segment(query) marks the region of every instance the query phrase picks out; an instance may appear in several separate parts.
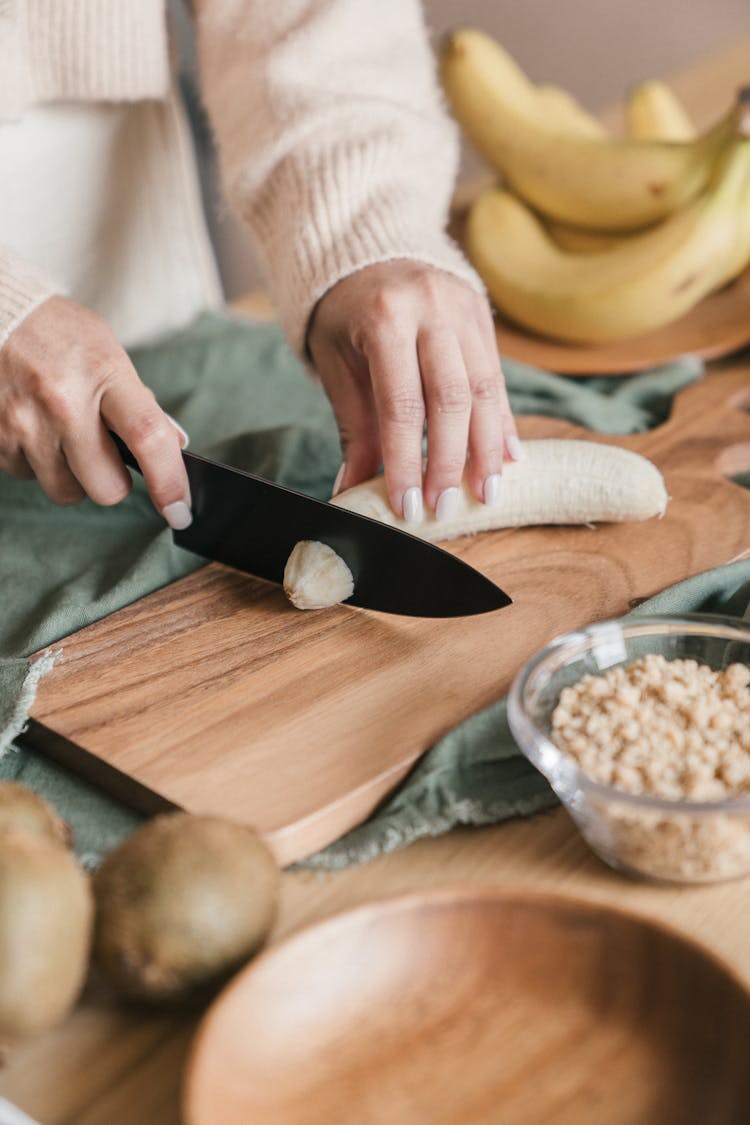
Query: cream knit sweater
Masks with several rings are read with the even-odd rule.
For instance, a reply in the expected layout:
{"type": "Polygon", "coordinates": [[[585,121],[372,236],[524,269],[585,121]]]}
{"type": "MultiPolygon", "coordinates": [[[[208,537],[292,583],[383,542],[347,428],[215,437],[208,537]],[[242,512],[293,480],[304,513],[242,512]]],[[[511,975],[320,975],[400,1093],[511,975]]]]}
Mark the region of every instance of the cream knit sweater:
{"type": "MultiPolygon", "coordinates": [[[[481,289],[481,283],[443,230],[457,163],[457,135],[442,106],[418,0],[194,0],[202,92],[218,145],[225,190],[255,236],[274,298],[292,345],[301,354],[309,316],[318,298],[340,279],[366,265],[396,258],[413,258],[449,271],[481,289]]],[[[34,104],[65,101],[127,102],[167,98],[170,81],[170,57],[164,0],[0,0],[0,121],[18,120],[34,104]]],[[[55,287],[36,268],[0,246],[0,343],[55,287]]]]}

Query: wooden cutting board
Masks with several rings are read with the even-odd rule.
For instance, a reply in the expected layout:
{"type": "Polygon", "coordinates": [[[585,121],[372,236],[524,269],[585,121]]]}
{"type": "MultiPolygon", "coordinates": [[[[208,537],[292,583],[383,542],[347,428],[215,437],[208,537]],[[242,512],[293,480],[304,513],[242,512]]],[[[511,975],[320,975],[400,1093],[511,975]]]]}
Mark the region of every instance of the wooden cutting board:
{"type": "Polygon", "coordinates": [[[750,366],[714,372],[678,395],[670,421],[649,433],[624,437],[593,436],[575,426],[544,418],[521,418],[523,436],[581,436],[625,446],[651,458],[663,471],[671,498],[665,518],[639,524],[535,528],[491,533],[455,541],[447,547],[500,583],[514,598],[512,607],[483,616],[443,620],[401,618],[342,607],[306,613],[291,608],[280,589],[214,564],[69,637],[63,644],[64,658],[41,683],[28,739],[38,748],[147,811],[174,804],[198,812],[227,815],[257,826],[284,865],[313,852],[362,820],[403,777],[423,752],[456,723],[505,694],[521,663],[558,633],[625,612],[667,585],[750,553],[750,492],[727,478],[750,470],[750,366]]]}

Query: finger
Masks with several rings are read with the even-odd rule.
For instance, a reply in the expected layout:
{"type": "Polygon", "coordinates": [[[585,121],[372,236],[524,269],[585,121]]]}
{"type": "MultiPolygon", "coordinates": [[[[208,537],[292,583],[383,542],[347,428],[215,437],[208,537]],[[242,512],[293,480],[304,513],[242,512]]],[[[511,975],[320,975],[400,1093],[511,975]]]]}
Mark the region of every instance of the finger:
{"type": "MultiPolygon", "coordinates": [[[[63,450],[69,467],[92,501],[103,506],[112,506],[124,500],[132,490],[132,479],[99,417],[83,436],[80,432],[63,440],[63,450]]],[[[186,431],[169,415],[165,415],[177,432],[181,448],[186,448],[189,439],[186,431]]]]}
{"type": "Polygon", "coordinates": [[[482,333],[475,329],[466,332],[462,338],[461,345],[471,391],[472,407],[469,435],[469,459],[466,479],[471,492],[480,501],[494,508],[500,501],[502,476],[507,428],[511,424],[497,348],[493,353],[488,352],[482,333]]]}
{"type": "Polygon", "coordinates": [[[72,505],[83,499],[85,495],[84,489],[72,473],[60,448],[51,446],[44,448],[24,449],[23,454],[40,485],[50,500],[60,505],[72,505]]]}
{"type": "Polygon", "coordinates": [[[330,401],[338,424],[342,449],[342,465],[334,485],[333,495],[375,475],[379,472],[382,460],[376,410],[366,365],[363,361],[358,368],[347,362],[334,346],[327,343],[318,347],[314,358],[317,370],[330,401]]]}
{"type": "Polygon", "coordinates": [[[509,400],[501,363],[495,326],[490,306],[486,301],[480,300],[479,321],[481,333],[490,362],[497,362],[500,368],[501,376],[500,392],[501,400],[501,411],[503,418],[504,444],[505,459],[516,461],[523,458],[523,448],[519,437],[516,423],[509,400]]]}
{"type": "Polygon", "coordinates": [[[134,369],[130,368],[104,391],[100,405],[100,412],[105,424],[121,437],[138,462],[154,505],[170,526],[177,530],[187,527],[192,521],[190,488],[180,449],[181,439],[175,426],[157,404],[152,392],[142,384],[134,369]]]}
{"type": "Polygon", "coordinates": [[[132,479],[98,416],[90,419],[86,429],[64,437],[62,445],[64,454],[70,469],[87,494],[94,503],[104,506],[112,506],[124,500],[132,490],[132,479]]]}
{"type": "Polygon", "coordinates": [[[19,449],[12,454],[7,454],[0,458],[0,469],[16,479],[34,479],[35,475],[25,455],[19,449]]]}
{"type": "Polygon", "coordinates": [[[173,426],[176,428],[180,441],[181,450],[189,447],[189,436],[187,432],[174,417],[165,413],[165,415],[173,426]]]}
{"type": "Polygon", "coordinates": [[[456,510],[466,460],[471,408],[471,399],[466,367],[455,332],[451,331],[426,329],[420,332],[418,339],[418,354],[427,414],[428,455],[424,486],[426,505],[442,519],[449,519],[456,510]]]}
{"type": "Polygon", "coordinates": [[[425,417],[425,405],[420,375],[415,336],[411,333],[400,334],[391,325],[387,334],[380,333],[363,347],[368,366],[378,418],[386,487],[393,510],[409,522],[418,522],[423,515],[422,470],[422,445],[425,417]]]}

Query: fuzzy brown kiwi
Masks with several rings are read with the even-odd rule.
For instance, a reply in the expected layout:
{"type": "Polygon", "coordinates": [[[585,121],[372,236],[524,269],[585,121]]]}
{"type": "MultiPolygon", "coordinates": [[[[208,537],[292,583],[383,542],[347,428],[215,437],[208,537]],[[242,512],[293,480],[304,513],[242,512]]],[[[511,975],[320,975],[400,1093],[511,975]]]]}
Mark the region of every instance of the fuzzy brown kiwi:
{"type": "Polygon", "coordinates": [[[249,959],[264,942],[276,916],[281,872],[263,841],[251,828],[220,818],[178,812],[160,815],[135,831],[106,858],[94,877],[96,912],[93,962],[117,991],[128,998],[157,1002],[175,1002],[202,995],[249,959]]]}
{"type": "Polygon", "coordinates": [[[72,831],[67,822],[60,818],[50,804],[38,794],[27,786],[11,781],[1,781],[0,786],[0,830],[9,828],[48,838],[61,844],[68,849],[72,844],[72,831]]]}
{"type": "Polygon", "coordinates": [[[0,829],[0,1043],[7,1045],[18,1039],[46,1029],[62,1021],[71,1010],[83,986],[87,971],[93,921],[93,898],[89,879],[72,854],[53,839],[10,828],[0,829]]]}

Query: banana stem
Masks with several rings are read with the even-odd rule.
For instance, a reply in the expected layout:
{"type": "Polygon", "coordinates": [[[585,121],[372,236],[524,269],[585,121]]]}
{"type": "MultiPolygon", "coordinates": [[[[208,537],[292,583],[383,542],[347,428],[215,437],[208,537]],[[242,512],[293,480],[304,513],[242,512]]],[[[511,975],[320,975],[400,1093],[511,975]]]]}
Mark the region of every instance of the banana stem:
{"type": "Polygon", "coordinates": [[[743,137],[750,138],[750,85],[741,88],[738,93],[738,104],[739,110],[738,131],[743,137]]]}
{"type": "MultiPolygon", "coordinates": [[[[725,202],[745,192],[747,179],[750,168],[750,135],[741,133],[728,147],[722,155],[715,169],[709,189],[708,201],[711,207],[724,206],[725,202]]],[[[750,119],[750,105],[748,105],[748,116],[750,119]]]]}

